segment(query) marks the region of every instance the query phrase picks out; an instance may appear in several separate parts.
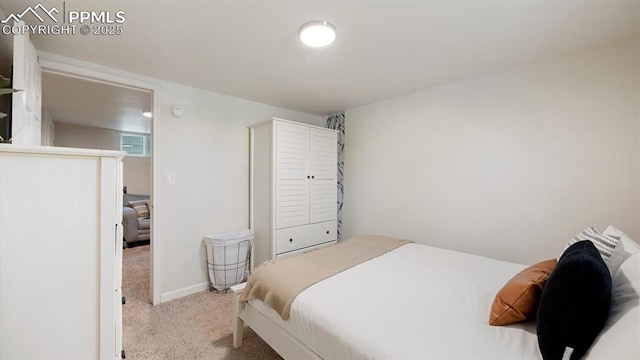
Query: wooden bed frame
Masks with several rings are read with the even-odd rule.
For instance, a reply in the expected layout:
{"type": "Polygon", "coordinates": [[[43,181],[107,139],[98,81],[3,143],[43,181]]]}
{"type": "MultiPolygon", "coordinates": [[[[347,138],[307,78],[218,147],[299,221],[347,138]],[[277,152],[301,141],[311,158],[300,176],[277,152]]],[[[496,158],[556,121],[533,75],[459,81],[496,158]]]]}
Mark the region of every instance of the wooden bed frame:
{"type": "Polygon", "coordinates": [[[323,360],[319,356],[301,342],[280,326],[258,311],[248,303],[241,303],[240,296],[244,289],[246,282],[238,285],[231,287],[233,294],[233,318],[232,322],[233,334],[233,345],[236,349],[242,345],[244,328],[245,324],[258,334],[259,336],[281,356],[285,359],[308,360],[323,360]]]}

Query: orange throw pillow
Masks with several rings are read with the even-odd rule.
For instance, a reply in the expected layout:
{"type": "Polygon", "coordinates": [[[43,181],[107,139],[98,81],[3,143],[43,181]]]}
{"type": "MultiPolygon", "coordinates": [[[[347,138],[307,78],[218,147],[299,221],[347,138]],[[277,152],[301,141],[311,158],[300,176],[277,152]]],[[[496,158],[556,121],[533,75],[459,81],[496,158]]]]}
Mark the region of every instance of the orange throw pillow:
{"type": "Polygon", "coordinates": [[[506,325],[518,322],[523,321],[535,315],[541,293],[544,286],[550,275],[557,263],[557,259],[551,259],[534,264],[523,270],[510,279],[497,294],[492,305],[489,323],[491,325],[506,325]]]}

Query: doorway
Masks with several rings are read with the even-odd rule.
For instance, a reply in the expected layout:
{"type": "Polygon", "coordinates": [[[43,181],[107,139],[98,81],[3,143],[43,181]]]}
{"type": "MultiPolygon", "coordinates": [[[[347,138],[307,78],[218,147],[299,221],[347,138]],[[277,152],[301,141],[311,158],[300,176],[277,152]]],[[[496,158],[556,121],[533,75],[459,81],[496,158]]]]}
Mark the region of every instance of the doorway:
{"type": "MultiPolygon", "coordinates": [[[[147,158],[148,177],[147,183],[150,215],[149,234],[150,240],[148,266],[148,301],[155,305],[159,303],[160,299],[159,277],[156,264],[158,260],[160,236],[155,229],[159,223],[157,193],[153,179],[157,167],[153,165],[157,160],[154,155],[158,149],[157,136],[158,122],[160,110],[157,97],[158,85],[135,77],[130,74],[88,63],[45,53],[39,55],[44,78],[80,82],[89,87],[104,87],[104,89],[118,89],[118,92],[130,94],[120,99],[125,108],[134,108],[139,119],[142,112],[150,111],[153,117],[146,120],[146,130],[144,123],[140,122],[136,125],[132,121],[133,126],[117,133],[118,145],[120,146],[123,133],[130,135],[135,139],[146,135],[149,140],[141,147],[147,149],[150,154],[147,158]],[[148,100],[143,102],[146,106],[139,105],[137,109],[133,104],[127,104],[127,98],[131,99],[144,98],[148,100]]],[[[51,111],[49,119],[43,119],[43,128],[53,129],[52,134],[42,134],[43,145],[63,144],[62,139],[56,139],[56,113],[51,111]]],[[[44,79],[43,84],[43,107],[55,108],[49,105],[47,99],[49,93],[67,93],[62,86],[47,90],[48,84],[44,79]]],[[[145,191],[141,189],[141,183],[128,182],[126,168],[124,183],[129,194],[134,194],[145,191]]],[[[76,112],[85,107],[90,107],[76,99],[74,107],[76,112]]],[[[145,162],[144,158],[128,156],[135,162],[145,162]]],[[[93,146],[79,145],[86,148],[93,146]]],[[[71,130],[75,131],[72,123],[71,130]]]]}

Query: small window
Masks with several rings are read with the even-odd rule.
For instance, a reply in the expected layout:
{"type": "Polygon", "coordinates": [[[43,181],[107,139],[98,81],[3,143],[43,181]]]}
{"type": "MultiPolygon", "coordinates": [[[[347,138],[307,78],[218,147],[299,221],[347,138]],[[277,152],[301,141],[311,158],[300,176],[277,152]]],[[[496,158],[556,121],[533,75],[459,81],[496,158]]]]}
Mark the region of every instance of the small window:
{"type": "Polygon", "coordinates": [[[149,157],[151,153],[150,139],[149,135],[139,134],[121,134],[121,145],[120,149],[123,151],[126,151],[129,156],[149,157]]]}

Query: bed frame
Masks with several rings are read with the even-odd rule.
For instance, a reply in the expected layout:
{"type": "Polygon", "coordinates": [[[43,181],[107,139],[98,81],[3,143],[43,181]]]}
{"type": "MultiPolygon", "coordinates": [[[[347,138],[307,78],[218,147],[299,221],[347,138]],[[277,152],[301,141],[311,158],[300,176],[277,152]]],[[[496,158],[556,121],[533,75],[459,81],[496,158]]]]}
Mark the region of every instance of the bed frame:
{"type": "Polygon", "coordinates": [[[258,311],[247,302],[240,302],[240,296],[244,289],[246,282],[238,285],[231,287],[233,294],[233,318],[232,322],[233,332],[233,345],[235,349],[242,345],[244,328],[245,324],[258,334],[258,335],[281,356],[285,359],[308,360],[323,360],[319,356],[297,339],[276,323],[258,311]]]}

